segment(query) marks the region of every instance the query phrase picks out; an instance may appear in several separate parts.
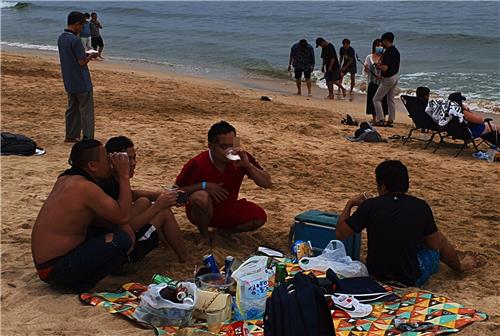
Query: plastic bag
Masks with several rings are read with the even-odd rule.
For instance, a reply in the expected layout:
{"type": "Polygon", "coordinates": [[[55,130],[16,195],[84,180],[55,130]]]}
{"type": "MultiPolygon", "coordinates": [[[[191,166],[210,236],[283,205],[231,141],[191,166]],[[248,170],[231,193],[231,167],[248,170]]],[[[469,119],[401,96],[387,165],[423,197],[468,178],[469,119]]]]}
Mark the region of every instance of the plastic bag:
{"type": "Polygon", "coordinates": [[[235,307],[235,320],[243,320],[258,319],[262,317],[264,313],[269,284],[268,282],[271,272],[267,270],[267,257],[261,256],[253,256],[243,263],[231,276],[236,280],[237,284],[235,307]]]}
{"type": "Polygon", "coordinates": [[[368,276],[368,272],[366,266],[362,263],[358,261],[353,261],[346,253],[345,248],[342,242],[337,240],[331,240],[322,253],[322,254],[316,257],[304,257],[299,262],[299,266],[304,270],[316,270],[325,272],[330,268],[338,275],[345,278],[368,276]]]}
{"type": "Polygon", "coordinates": [[[136,319],[156,327],[163,326],[186,326],[191,324],[191,318],[197,299],[197,289],[195,284],[187,282],[182,282],[181,285],[187,289],[188,294],[192,295],[193,297],[194,304],[176,303],[161,297],[160,292],[168,284],[153,284],[149,285],[147,292],[142,295],[140,303],[133,315],[136,319]]]}

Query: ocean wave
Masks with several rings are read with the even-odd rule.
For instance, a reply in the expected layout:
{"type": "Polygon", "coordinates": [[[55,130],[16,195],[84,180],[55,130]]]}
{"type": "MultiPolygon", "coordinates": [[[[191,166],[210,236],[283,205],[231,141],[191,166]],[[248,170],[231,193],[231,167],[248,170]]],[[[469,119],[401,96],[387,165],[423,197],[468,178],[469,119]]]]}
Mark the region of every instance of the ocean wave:
{"type": "Polygon", "coordinates": [[[2,2],[4,1],[0,2],[0,9],[15,8],[20,9],[28,7],[28,6],[32,4],[24,2],[2,2]]]}
{"type": "Polygon", "coordinates": [[[2,41],[1,40],[0,45],[4,45],[12,47],[20,48],[25,49],[44,50],[45,51],[57,51],[58,47],[54,45],[42,45],[26,43],[12,42],[6,42],[2,41]]]}

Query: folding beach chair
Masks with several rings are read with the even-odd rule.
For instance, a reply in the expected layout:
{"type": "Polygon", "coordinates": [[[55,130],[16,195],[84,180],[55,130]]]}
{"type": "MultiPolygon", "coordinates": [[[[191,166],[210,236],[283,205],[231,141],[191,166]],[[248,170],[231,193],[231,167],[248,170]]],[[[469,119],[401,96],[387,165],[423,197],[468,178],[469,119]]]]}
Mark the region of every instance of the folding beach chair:
{"type": "Polygon", "coordinates": [[[457,117],[453,117],[451,121],[443,127],[446,132],[446,136],[441,139],[436,148],[433,152],[435,153],[441,144],[445,143],[444,139],[450,137],[455,140],[463,140],[463,144],[455,155],[456,158],[463,150],[463,149],[467,148],[469,143],[472,143],[476,151],[479,151],[478,147],[482,142],[482,141],[477,145],[475,140],[481,138],[473,138],[471,132],[467,126],[466,122],[461,122],[457,117]]]}
{"type": "MultiPolygon", "coordinates": [[[[410,131],[403,143],[409,141],[412,135],[413,131],[420,129],[430,130],[432,133],[430,138],[426,140],[426,144],[424,148],[426,148],[432,143],[434,138],[436,134],[440,136],[440,143],[443,142],[443,128],[438,125],[425,111],[426,105],[427,105],[425,101],[418,97],[405,95],[401,95],[401,99],[407,110],[410,118],[413,120],[414,126],[410,131]]],[[[415,138],[413,138],[419,140],[421,139],[415,138]]]]}

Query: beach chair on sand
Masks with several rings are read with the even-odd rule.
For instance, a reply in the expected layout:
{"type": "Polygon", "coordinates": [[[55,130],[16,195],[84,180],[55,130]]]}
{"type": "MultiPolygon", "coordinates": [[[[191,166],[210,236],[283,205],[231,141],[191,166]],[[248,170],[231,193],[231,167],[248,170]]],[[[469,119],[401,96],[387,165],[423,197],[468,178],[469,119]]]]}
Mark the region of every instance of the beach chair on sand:
{"type": "MultiPolygon", "coordinates": [[[[420,129],[424,129],[433,132],[428,140],[423,140],[427,143],[424,148],[426,148],[432,143],[435,136],[439,135],[441,144],[443,142],[444,132],[443,128],[438,125],[425,111],[426,106],[426,102],[420,98],[414,96],[402,95],[401,99],[407,110],[410,118],[412,119],[414,125],[406,138],[403,143],[408,142],[411,138],[413,131],[420,129]]],[[[421,139],[415,138],[413,138],[419,140],[421,139]]]]}
{"type": "Polygon", "coordinates": [[[480,137],[478,138],[473,138],[471,132],[467,126],[466,122],[461,122],[457,117],[453,117],[451,121],[443,127],[446,132],[446,136],[441,139],[436,148],[433,152],[435,153],[441,144],[445,143],[444,139],[450,137],[454,140],[462,140],[463,144],[455,155],[455,157],[459,156],[464,149],[468,147],[469,143],[472,143],[476,151],[479,151],[478,146],[484,141],[480,137]],[[480,143],[476,143],[477,139],[481,139],[480,143]]]}

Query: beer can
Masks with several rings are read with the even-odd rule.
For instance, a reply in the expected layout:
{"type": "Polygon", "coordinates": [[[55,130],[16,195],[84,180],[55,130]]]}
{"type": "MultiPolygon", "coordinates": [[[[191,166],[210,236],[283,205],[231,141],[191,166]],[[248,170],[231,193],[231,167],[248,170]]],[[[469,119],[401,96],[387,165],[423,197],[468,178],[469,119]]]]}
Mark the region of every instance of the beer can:
{"type": "Polygon", "coordinates": [[[220,272],[218,265],[217,265],[214,257],[212,254],[208,254],[203,257],[203,262],[207,268],[209,268],[211,273],[215,273],[219,274],[220,272]]]}
{"type": "Polygon", "coordinates": [[[187,294],[187,295],[183,300],[182,302],[185,304],[194,305],[194,299],[193,295],[187,294]]]}
{"type": "Polygon", "coordinates": [[[225,261],[225,268],[224,266],[225,271],[225,275],[226,283],[227,283],[232,274],[232,272],[231,268],[233,264],[234,260],[234,257],[232,256],[226,256],[225,261]]]}
{"type": "Polygon", "coordinates": [[[188,296],[188,292],[186,287],[178,287],[176,293],[176,298],[179,302],[183,302],[184,299],[188,296]]]}
{"type": "Polygon", "coordinates": [[[283,263],[278,263],[276,266],[275,282],[277,286],[278,285],[286,282],[287,273],[286,269],[286,265],[283,263]]]}
{"type": "Polygon", "coordinates": [[[177,281],[165,275],[155,274],[154,274],[152,278],[152,283],[157,284],[170,284],[176,287],[179,285],[179,281],[177,281]]]}

